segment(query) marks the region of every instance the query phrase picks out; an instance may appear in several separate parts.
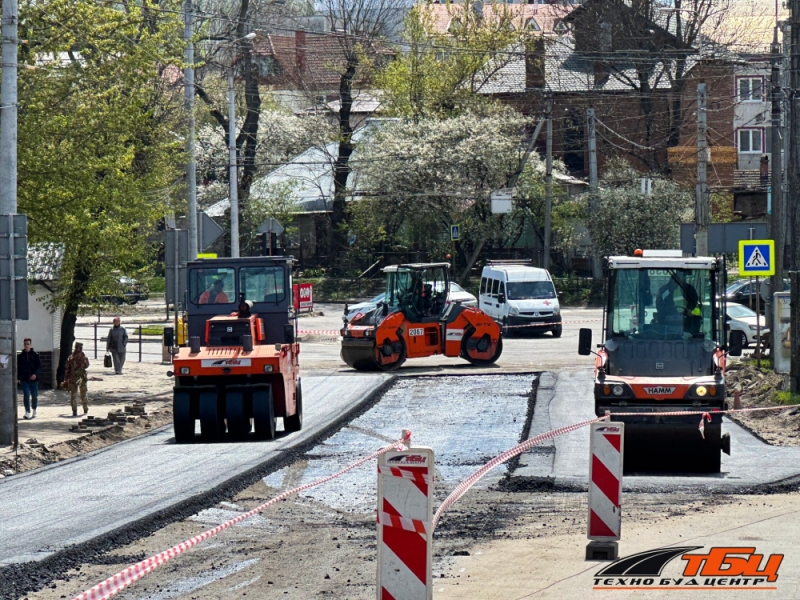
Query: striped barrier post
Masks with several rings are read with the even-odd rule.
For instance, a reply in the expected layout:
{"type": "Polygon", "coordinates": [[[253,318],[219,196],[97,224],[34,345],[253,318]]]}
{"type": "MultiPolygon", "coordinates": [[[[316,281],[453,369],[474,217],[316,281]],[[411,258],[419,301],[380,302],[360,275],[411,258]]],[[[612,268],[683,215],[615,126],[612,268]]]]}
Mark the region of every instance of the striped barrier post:
{"type": "Polygon", "coordinates": [[[378,463],[378,534],[377,600],[432,600],[433,591],[431,558],[432,550],[432,496],[434,465],[434,454],[432,449],[424,447],[412,447],[404,451],[390,451],[380,456],[378,463]]]}
{"type": "Polygon", "coordinates": [[[618,556],[618,543],[621,531],[621,501],[624,446],[624,422],[601,422],[590,425],[590,475],[588,505],[588,526],[587,537],[591,540],[586,549],[586,560],[616,560],[618,556]]]}

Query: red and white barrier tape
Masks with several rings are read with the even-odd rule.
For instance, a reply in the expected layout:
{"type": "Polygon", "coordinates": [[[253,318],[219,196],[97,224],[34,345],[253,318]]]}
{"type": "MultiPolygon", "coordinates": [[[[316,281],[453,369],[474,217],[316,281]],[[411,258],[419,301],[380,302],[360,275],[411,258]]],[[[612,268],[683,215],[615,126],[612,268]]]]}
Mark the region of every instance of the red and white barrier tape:
{"type": "Polygon", "coordinates": [[[630,416],[643,417],[650,416],[654,417],[671,416],[683,416],[700,415],[700,420],[698,428],[701,435],[705,440],[704,431],[706,421],[711,422],[713,415],[717,414],[721,415],[725,414],[783,410],[793,406],[774,406],[772,407],[760,407],[711,411],[683,411],[661,412],[606,412],[607,416],[630,416]]]}
{"type": "Polygon", "coordinates": [[[604,416],[567,426],[541,434],[517,445],[501,454],[476,471],[455,488],[439,507],[436,512],[433,519],[432,530],[435,529],[442,514],[457,501],[480,479],[487,473],[508,460],[545,441],[601,421],[607,420],[608,416],[604,416]]]}
{"type": "Polygon", "coordinates": [[[340,330],[334,330],[310,329],[306,330],[302,329],[298,329],[298,334],[307,335],[340,335],[340,330]]]}
{"type": "Polygon", "coordinates": [[[292,495],[328,482],[376,458],[386,452],[397,449],[405,449],[410,440],[410,432],[404,432],[404,437],[397,441],[351,464],[330,476],[297,487],[286,491],[278,496],[259,506],[158,554],[133,565],[78,595],[72,600],[106,600],[146,575],[171,559],[181,554],[201,542],[242,521],[262,511],[266,508],[292,495]]]}
{"type": "Polygon", "coordinates": [[[427,534],[427,526],[424,521],[396,515],[381,511],[379,511],[377,515],[377,522],[381,525],[402,529],[408,531],[414,531],[421,534],[427,534]]]}

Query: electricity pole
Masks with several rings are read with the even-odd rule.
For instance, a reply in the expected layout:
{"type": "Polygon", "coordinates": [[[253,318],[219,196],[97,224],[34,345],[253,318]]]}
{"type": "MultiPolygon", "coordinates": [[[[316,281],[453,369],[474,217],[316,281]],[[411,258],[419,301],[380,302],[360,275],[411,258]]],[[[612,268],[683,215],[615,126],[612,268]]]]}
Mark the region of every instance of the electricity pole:
{"type": "Polygon", "coordinates": [[[552,172],[552,111],[553,105],[552,96],[548,94],[545,100],[546,140],[546,167],[545,190],[545,216],[544,239],[543,269],[549,270],[550,266],[551,230],[551,216],[553,195],[552,172]]]}
{"type": "MultiPolygon", "coordinates": [[[[769,218],[769,238],[774,240],[775,250],[776,255],[773,259],[775,266],[775,273],[770,282],[770,295],[783,291],[783,281],[784,235],[785,223],[782,192],[782,156],[781,123],[782,93],[780,75],[781,50],[778,41],[778,31],[776,25],[771,52],[772,65],[771,78],[771,178],[770,186],[771,192],[771,202],[769,218]]],[[[769,297],[767,307],[767,327],[771,326],[771,317],[776,307],[773,302],[773,297],[769,297]]]]}
{"type": "Polygon", "coordinates": [[[790,73],[789,136],[789,157],[787,165],[788,181],[789,185],[787,201],[789,212],[789,245],[790,253],[789,260],[792,273],[791,309],[791,359],[790,376],[791,392],[800,393],[800,291],[798,287],[800,283],[800,250],[797,246],[800,241],[800,0],[791,0],[790,49],[789,69],[790,73]]]}
{"type": "Polygon", "coordinates": [[[697,172],[696,195],[696,247],[695,256],[708,256],[709,201],[707,181],[707,162],[708,158],[707,139],[706,102],[706,83],[698,83],[697,90],[697,172]]]}
{"type": "MultiPolygon", "coordinates": [[[[596,139],[596,134],[595,111],[593,107],[587,109],[587,120],[589,159],[590,211],[590,218],[598,212],[598,188],[599,186],[598,179],[596,139]]],[[[592,274],[594,279],[598,280],[602,279],[602,264],[599,256],[592,255],[592,274]]]]}
{"type": "MultiPolygon", "coordinates": [[[[2,0],[2,77],[0,93],[2,100],[0,107],[0,215],[14,215],[17,211],[17,77],[18,9],[17,0],[2,0]]],[[[11,303],[11,318],[0,322],[0,358],[8,361],[0,367],[0,445],[18,444],[17,424],[16,335],[16,322],[14,312],[14,286],[13,251],[9,247],[0,249],[0,254],[8,254],[10,299],[11,303]]],[[[9,229],[9,243],[13,239],[9,229]]]]}
{"type": "Polygon", "coordinates": [[[187,163],[186,167],[187,187],[187,197],[189,224],[189,260],[196,260],[199,246],[198,237],[196,195],[195,127],[194,106],[195,89],[193,65],[194,61],[193,32],[193,9],[192,0],[185,0],[184,7],[184,38],[186,42],[184,78],[185,107],[187,115],[187,134],[186,143],[187,163]]]}

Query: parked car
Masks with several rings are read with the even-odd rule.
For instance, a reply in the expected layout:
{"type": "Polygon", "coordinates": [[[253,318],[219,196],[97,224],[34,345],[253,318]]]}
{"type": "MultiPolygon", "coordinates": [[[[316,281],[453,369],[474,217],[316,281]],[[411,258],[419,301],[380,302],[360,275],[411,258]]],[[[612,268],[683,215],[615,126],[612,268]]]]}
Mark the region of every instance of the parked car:
{"type": "Polygon", "coordinates": [[[730,327],[730,334],[731,338],[736,335],[740,336],[742,340],[742,347],[746,347],[751,343],[755,343],[757,339],[757,323],[760,323],[760,332],[762,336],[766,333],[768,333],[765,318],[756,314],[756,312],[743,305],[732,303],[727,305],[727,321],[730,327]]]}
{"type": "MultiPolygon", "coordinates": [[[[752,310],[756,310],[757,302],[756,297],[760,290],[761,286],[765,286],[768,291],[769,281],[759,280],[759,286],[756,286],[755,280],[743,279],[730,284],[725,293],[728,303],[737,303],[748,307],[752,310]]],[[[765,304],[762,298],[758,305],[760,314],[765,314],[765,304]]],[[[790,291],[790,283],[789,279],[784,279],[784,291],[790,291]]]]}
{"type": "Polygon", "coordinates": [[[113,288],[108,294],[104,294],[100,297],[105,301],[115,305],[129,304],[132,305],[141,300],[145,300],[149,298],[149,288],[145,283],[139,282],[135,279],[123,276],[119,276],[116,280],[113,288]]]}
{"type": "MultiPolygon", "coordinates": [[[[467,291],[457,283],[451,282],[448,298],[448,302],[459,302],[466,306],[477,307],[478,302],[476,297],[467,291]]],[[[363,302],[351,305],[348,304],[346,318],[348,322],[359,313],[366,314],[375,308],[379,303],[384,301],[385,294],[381,293],[373,298],[363,302]]]]}

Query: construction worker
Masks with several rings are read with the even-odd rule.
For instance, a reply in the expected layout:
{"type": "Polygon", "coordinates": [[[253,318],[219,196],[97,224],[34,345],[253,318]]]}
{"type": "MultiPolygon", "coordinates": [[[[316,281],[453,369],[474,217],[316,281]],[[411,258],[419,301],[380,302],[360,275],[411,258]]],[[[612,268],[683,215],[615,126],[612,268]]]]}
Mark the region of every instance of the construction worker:
{"type": "Polygon", "coordinates": [[[68,359],[65,368],[65,374],[64,385],[69,391],[73,417],[78,416],[77,409],[77,394],[79,390],[84,413],[88,414],[87,379],[87,370],[89,366],[89,361],[83,352],[83,344],[76,341],[73,352],[68,359]]]}
{"type": "Polygon", "coordinates": [[[222,279],[218,279],[214,283],[211,289],[205,291],[200,297],[198,301],[199,304],[228,304],[230,301],[226,293],[223,291],[224,283],[222,279]]]}

